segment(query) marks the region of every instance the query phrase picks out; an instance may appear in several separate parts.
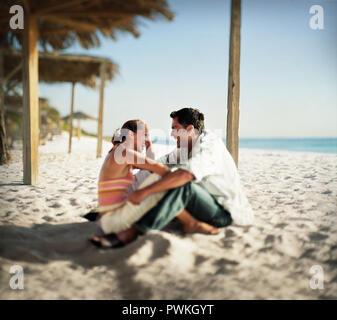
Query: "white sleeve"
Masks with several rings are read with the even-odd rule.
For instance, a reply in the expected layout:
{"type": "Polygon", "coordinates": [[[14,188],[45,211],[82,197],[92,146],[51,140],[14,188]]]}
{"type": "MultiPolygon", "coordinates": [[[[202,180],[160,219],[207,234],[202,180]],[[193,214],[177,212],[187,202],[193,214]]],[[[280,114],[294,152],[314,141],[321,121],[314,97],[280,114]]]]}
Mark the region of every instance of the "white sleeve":
{"type": "Polygon", "coordinates": [[[179,165],[179,168],[186,170],[193,174],[195,178],[194,182],[200,182],[204,177],[212,175],[217,175],[219,166],[219,160],[215,153],[210,152],[208,151],[200,152],[189,159],[186,164],[179,165]]]}

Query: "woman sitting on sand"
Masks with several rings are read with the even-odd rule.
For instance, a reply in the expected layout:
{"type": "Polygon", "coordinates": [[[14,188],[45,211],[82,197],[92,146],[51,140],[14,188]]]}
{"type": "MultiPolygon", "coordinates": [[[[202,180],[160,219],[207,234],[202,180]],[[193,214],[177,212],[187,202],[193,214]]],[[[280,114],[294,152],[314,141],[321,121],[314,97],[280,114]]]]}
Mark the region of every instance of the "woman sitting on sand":
{"type": "MultiPolygon", "coordinates": [[[[135,217],[138,219],[156,204],[165,194],[153,195],[139,205],[133,205],[127,201],[130,188],[134,181],[134,176],[132,170],[135,168],[144,169],[159,175],[158,179],[171,171],[167,166],[145,156],[141,153],[144,149],[145,145],[149,142],[148,127],[143,121],[138,120],[130,120],[123,124],[120,132],[115,133],[112,139],[113,146],[106,157],[99,174],[98,191],[98,197],[99,207],[97,211],[98,219],[103,220],[104,215],[108,212],[110,217],[115,218],[115,224],[118,220],[119,225],[123,227],[123,220],[136,222],[135,217]]],[[[136,238],[139,232],[136,228],[132,226],[122,230],[115,229],[113,225],[109,230],[115,230],[115,232],[101,237],[92,237],[91,242],[97,246],[110,247],[115,247],[122,246],[136,238]]],[[[183,230],[186,232],[218,233],[218,229],[206,223],[196,220],[185,210],[184,210],[176,216],[183,224],[183,230]]],[[[154,178],[149,177],[147,184],[154,182],[154,178]]],[[[143,183],[139,188],[145,187],[143,183]]],[[[125,226],[129,226],[126,222],[125,226]]]]}

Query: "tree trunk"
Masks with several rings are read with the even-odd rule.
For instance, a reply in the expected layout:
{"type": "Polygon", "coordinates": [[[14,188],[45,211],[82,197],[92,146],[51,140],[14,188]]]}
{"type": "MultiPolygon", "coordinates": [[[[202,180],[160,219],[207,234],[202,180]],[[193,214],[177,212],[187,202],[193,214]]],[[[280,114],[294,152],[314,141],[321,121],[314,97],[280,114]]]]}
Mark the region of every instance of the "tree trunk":
{"type": "Polygon", "coordinates": [[[6,164],[7,163],[11,160],[11,156],[7,141],[7,139],[5,123],[4,109],[2,107],[0,110],[0,165],[6,164]]]}
{"type": "Polygon", "coordinates": [[[232,0],[231,11],[231,18],[230,41],[229,64],[228,86],[227,115],[227,122],[226,143],[228,151],[230,152],[237,167],[238,166],[239,132],[239,107],[240,85],[240,39],[241,17],[241,0],[232,0]]]}
{"type": "Polygon", "coordinates": [[[4,91],[4,56],[2,51],[0,49],[0,165],[6,164],[7,163],[11,160],[11,156],[10,151],[8,146],[5,121],[4,99],[5,96],[4,91]]]}

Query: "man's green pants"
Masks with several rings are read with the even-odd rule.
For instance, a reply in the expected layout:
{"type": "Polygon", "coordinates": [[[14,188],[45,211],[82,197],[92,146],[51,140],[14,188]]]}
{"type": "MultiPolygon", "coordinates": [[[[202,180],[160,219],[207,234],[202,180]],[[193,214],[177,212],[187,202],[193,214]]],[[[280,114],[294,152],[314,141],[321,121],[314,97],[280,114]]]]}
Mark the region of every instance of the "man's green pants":
{"type": "Polygon", "coordinates": [[[133,225],[143,233],[144,233],[150,230],[159,230],[166,226],[173,219],[184,209],[185,209],[195,218],[216,227],[224,227],[229,225],[233,222],[230,213],[221,206],[212,195],[210,195],[206,189],[199,185],[193,182],[188,183],[175,189],[170,190],[160,202],[155,207],[150,210],[139,220],[133,225]]]}

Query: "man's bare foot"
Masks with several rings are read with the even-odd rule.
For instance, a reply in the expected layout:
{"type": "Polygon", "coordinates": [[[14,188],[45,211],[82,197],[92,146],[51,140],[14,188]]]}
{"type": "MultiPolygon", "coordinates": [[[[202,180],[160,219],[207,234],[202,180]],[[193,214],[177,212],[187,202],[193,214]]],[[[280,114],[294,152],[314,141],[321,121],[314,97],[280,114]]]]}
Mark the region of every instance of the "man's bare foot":
{"type": "Polygon", "coordinates": [[[183,232],[186,233],[198,233],[213,234],[217,234],[221,231],[219,229],[215,227],[204,222],[196,221],[198,222],[196,222],[192,224],[184,224],[183,227],[183,232]]]}

